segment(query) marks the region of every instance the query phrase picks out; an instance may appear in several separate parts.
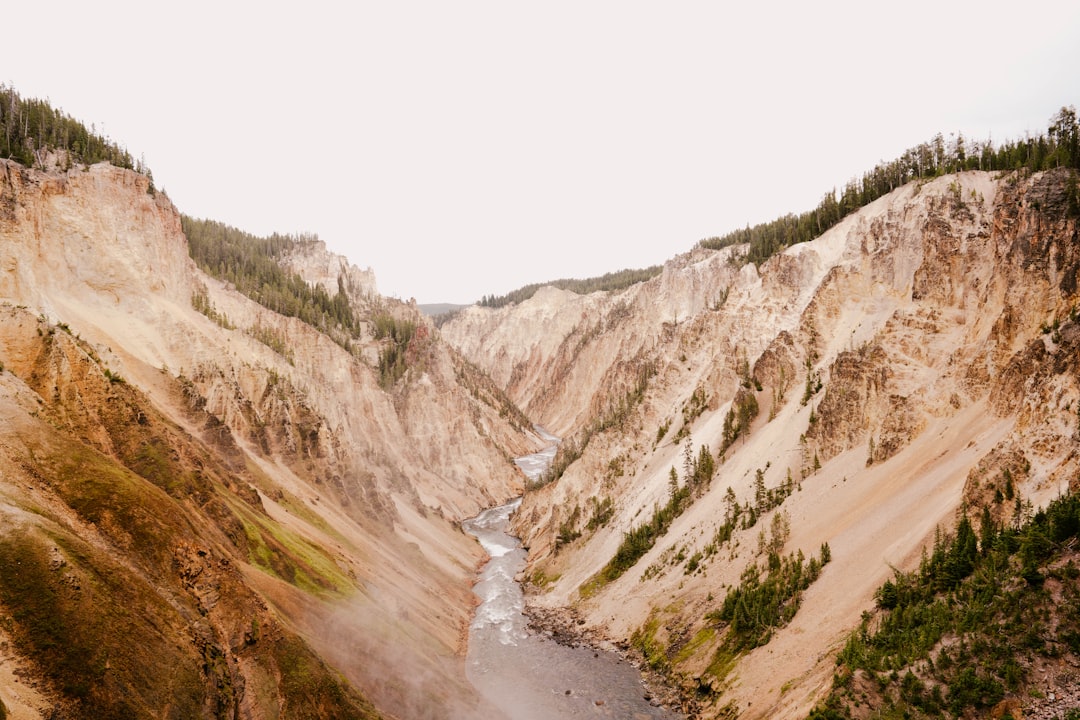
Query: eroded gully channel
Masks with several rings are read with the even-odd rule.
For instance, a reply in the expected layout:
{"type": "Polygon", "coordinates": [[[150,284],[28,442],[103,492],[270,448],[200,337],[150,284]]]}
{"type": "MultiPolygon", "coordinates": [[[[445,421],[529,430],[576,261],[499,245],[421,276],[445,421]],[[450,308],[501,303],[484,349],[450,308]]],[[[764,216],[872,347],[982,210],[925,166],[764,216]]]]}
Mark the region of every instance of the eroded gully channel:
{"type": "MultiPolygon", "coordinates": [[[[515,577],[525,567],[526,553],[518,539],[510,535],[509,517],[520,506],[520,498],[505,505],[492,508],[463,523],[464,529],[478,539],[490,556],[473,590],[481,601],[470,628],[466,675],[480,693],[511,720],[555,720],[563,718],[610,718],[675,720],[683,716],[653,705],[647,700],[639,672],[614,653],[585,646],[567,647],[545,635],[534,634],[528,629],[523,592],[515,577]]],[[[556,438],[544,435],[554,443],[542,452],[520,458],[516,462],[531,479],[537,479],[553,458],[556,438]]]]}

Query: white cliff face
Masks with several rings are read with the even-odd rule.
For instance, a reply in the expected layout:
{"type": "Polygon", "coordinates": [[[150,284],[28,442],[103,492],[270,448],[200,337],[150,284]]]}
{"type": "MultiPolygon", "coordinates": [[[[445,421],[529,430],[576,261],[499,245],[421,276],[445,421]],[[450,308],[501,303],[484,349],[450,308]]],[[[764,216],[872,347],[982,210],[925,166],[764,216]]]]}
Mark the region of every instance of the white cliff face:
{"type": "MultiPolygon", "coordinates": [[[[456,526],[459,521],[521,492],[523,477],[509,458],[534,450],[538,441],[460,383],[463,360],[426,326],[406,377],[390,390],[382,389],[370,359],[377,356],[377,341],[366,335],[357,358],[300,320],[276,315],[198,270],[188,255],[178,212],[164,195],[149,193],[145,177],[104,164],[62,175],[40,173],[0,160],[0,299],[14,314],[2,321],[26,329],[22,314],[62,324],[92,347],[103,365],[146,394],[159,410],[194,436],[213,443],[206,418],[233,438],[233,467],[246,468],[273,520],[332,548],[337,562],[356,585],[348,602],[311,598],[299,600],[270,583],[257,589],[376,703],[424,702],[431,706],[470,696],[459,661],[472,603],[469,587],[482,551],[456,526]],[[192,293],[202,291],[231,325],[223,328],[192,308],[192,293]],[[255,339],[255,327],[281,338],[287,357],[255,339]],[[426,689],[387,680],[395,676],[433,679],[426,689]],[[325,633],[326,618],[334,617],[340,632],[325,633]],[[386,664],[373,667],[366,659],[385,653],[386,664]]],[[[423,323],[415,309],[377,297],[374,276],[327,252],[320,242],[297,247],[285,266],[336,293],[339,279],[361,311],[377,304],[423,323]]],[[[16,362],[4,345],[0,358],[11,370],[16,362]]]]}
{"type": "MultiPolygon", "coordinates": [[[[5,242],[4,268],[0,280],[0,297],[17,299],[48,311],[53,303],[67,302],[120,305],[123,293],[142,303],[147,291],[171,302],[189,298],[190,270],[180,259],[186,254],[176,212],[164,196],[148,194],[148,178],[103,163],[62,175],[48,175],[28,170],[11,161],[0,164],[0,180],[4,185],[4,199],[0,216],[5,242]],[[131,283],[139,277],[147,290],[132,294],[131,283]],[[68,293],[52,292],[67,282],[68,293]],[[115,202],[121,196],[127,205],[115,202]]],[[[146,306],[130,308],[147,310],[146,306]]]]}
{"type": "Polygon", "coordinates": [[[368,302],[378,297],[375,274],[370,267],[363,270],[353,264],[345,257],[328,251],[324,242],[319,240],[302,240],[281,259],[281,265],[288,272],[297,274],[310,284],[322,286],[332,297],[341,286],[355,303],[368,302]]]}
{"type": "Polygon", "coordinates": [[[1076,221],[1063,213],[1063,175],[1000,180],[987,173],[969,172],[899,189],[849,217],[814,241],[789,248],[756,268],[728,260],[742,248],[687,253],[668,262],[660,276],[619,293],[586,296],[548,290],[519,305],[499,309],[471,308],[443,327],[443,335],[494,376],[526,411],[564,437],[588,440],[583,453],[558,481],[526,496],[514,523],[530,550],[530,571],[553,579],[534,602],[577,606],[593,629],[617,641],[657,621],[657,643],[676,648],[708,627],[705,614],[717,608],[749,562],[759,562],[757,534],[781,511],[792,526],[783,551],[814,555],[828,541],[834,560],[806,594],[798,616],[767,645],[747,655],[723,678],[708,676],[717,638],[679,656],[674,668],[693,686],[700,680],[717,692],[708,715],[732,701],[745,717],[803,717],[832,678],[832,655],[894,567],[911,568],[938,525],[949,529],[962,499],[976,507],[989,502],[1003,467],[1026,467],[1019,485],[1037,507],[1077,474],[1075,409],[1080,401],[1073,342],[1080,333],[1073,319],[1080,254],[1075,242],[1076,221]],[[591,581],[614,555],[626,531],[645,522],[667,500],[672,467],[683,481],[687,443],[695,456],[702,445],[719,459],[711,485],[632,568],[615,581],[597,588],[591,581]],[[774,489],[790,478],[801,489],[717,551],[713,538],[724,517],[729,486],[740,503],[753,502],[756,472],[774,489]],[[725,441],[725,419],[739,392],[753,394],[759,414],[731,444],[725,441]],[[626,394],[634,372],[647,365],[655,371],[640,399],[626,394]],[[586,526],[604,500],[612,502],[612,517],[601,528],[586,526]],[[1062,330],[1042,332],[1057,318],[1062,330]],[[631,409],[614,413],[625,398],[631,409]]]}

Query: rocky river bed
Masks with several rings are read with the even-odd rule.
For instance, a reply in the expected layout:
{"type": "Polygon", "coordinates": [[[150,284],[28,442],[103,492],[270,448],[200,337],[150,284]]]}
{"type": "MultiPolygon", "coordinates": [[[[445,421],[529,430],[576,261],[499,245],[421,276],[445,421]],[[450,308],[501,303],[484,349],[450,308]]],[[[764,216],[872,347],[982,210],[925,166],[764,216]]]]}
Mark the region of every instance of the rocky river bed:
{"type": "MultiPolygon", "coordinates": [[[[466,661],[468,678],[484,698],[512,720],[557,720],[563,718],[677,719],[683,716],[662,706],[668,694],[652,689],[652,685],[621,654],[599,647],[577,631],[570,613],[527,611],[524,593],[515,578],[524,567],[527,553],[509,532],[509,518],[521,502],[517,500],[485,511],[463,524],[466,531],[475,536],[491,556],[474,589],[480,602],[471,627],[466,661]]],[[[537,477],[555,453],[553,448],[518,460],[529,476],[537,477]]]]}

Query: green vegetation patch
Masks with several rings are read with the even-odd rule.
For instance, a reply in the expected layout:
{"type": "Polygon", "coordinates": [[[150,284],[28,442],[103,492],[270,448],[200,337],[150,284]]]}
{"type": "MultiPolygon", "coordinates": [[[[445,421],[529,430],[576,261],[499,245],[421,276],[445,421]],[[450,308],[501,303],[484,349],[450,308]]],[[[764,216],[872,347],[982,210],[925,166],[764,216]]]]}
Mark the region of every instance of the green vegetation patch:
{"type": "Polygon", "coordinates": [[[172,497],[185,497],[195,490],[187,473],[182,470],[173,450],[162,437],[148,437],[141,442],[127,460],[128,467],[137,474],[163,490],[172,497]]]}
{"type": "Polygon", "coordinates": [[[290,365],[294,364],[294,356],[286,338],[283,334],[274,328],[256,324],[247,330],[247,334],[259,342],[265,345],[286,360],[290,365]]]}
{"type": "MultiPolygon", "coordinates": [[[[46,150],[60,150],[66,154],[66,170],[76,162],[88,165],[104,161],[121,168],[136,169],[136,164],[128,152],[60,110],[52,107],[47,101],[22,97],[10,87],[0,84],[0,158],[8,158],[28,167],[38,165],[39,153],[46,150]]],[[[138,170],[150,177],[150,171],[139,163],[138,170]]]]}
{"type": "Polygon", "coordinates": [[[282,488],[269,478],[258,464],[249,460],[244,464],[254,484],[265,495],[272,497],[273,501],[292,515],[344,545],[353,544],[340,531],[330,525],[325,518],[292,493],[282,488]]]}
{"type": "Polygon", "coordinates": [[[267,237],[260,237],[216,221],[199,219],[181,215],[182,227],[188,241],[190,255],[204,272],[234,285],[238,291],[267,308],[287,317],[295,317],[328,334],[338,343],[348,347],[349,340],[357,336],[360,330],[360,319],[353,310],[346,294],[343,280],[339,276],[337,292],[332,296],[320,284],[309,284],[298,275],[287,273],[278,261],[288,251],[300,244],[317,240],[317,236],[274,234],[267,237]]]}
{"type": "Polygon", "coordinates": [[[783,557],[774,552],[769,553],[766,576],[762,576],[762,568],[753,562],[744,570],[739,585],[730,591],[719,609],[708,614],[708,618],[727,628],[724,644],[729,652],[737,654],[768,643],[774,631],[787,625],[794,617],[801,604],[802,594],[820,575],[821,569],[832,556],[826,543],[821,549],[820,557],[813,557],[806,563],[802,551],[783,557]]]}
{"type": "Polygon", "coordinates": [[[286,636],[273,642],[272,654],[280,673],[281,691],[285,698],[282,716],[299,720],[357,720],[376,719],[380,716],[373,706],[363,698],[342,678],[323,663],[302,640],[294,636],[286,636]]]}
{"type": "Polygon", "coordinates": [[[876,591],[878,613],[866,613],[838,656],[833,688],[811,717],[818,718],[855,718],[855,677],[873,679],[877,689],[875,697],[864,699],[880,716],[937,717],[983,716],[1006,696],[1022,698],[1038,686],[1031,672],[1037,667],[1069,665],[1080,658],[1080,570],[1074,545],[1080,532],[1080,498],[1074,492],[1058,498],[1023,523],[1021,511],[1008,526],[994,520],[987,508],[981,512],[978,532],[965,514],[952,534],[938,532],[932,551],[925,553],[917,571],[897,573],[876,591]]]}
{"type": "Polygon", "coordinates": [[[705,627],[698,631],[690,641],[680,649],[673,660],[673,664],[678,665],[685,662],[693,657],[716,638],[717,633],[716,628],[710,625],[705,627]]]}
{"type": "Polygon", "coordinates": [[[385,388],[392,386],[404,375],[407,368],[407,355],[410,344],[417,334],[417,325],[413,321],[399,319],[389,314],[379,314],[372,318],[375,339],[384,341],[384,346],[379,353],[379,364],[380,384],[385,388]]]}
{"type": "Polygon", "coordinates": [[[718,454],[723,456],[739,437],[749,433],[752,421],[756,418],[759,412],[759,406],[754,391],[747,388],[740,388],[733,399],[728,412],[725,417],[722,432],[722,443],[718,454]]]}
{"type": "Polygon", "coordinates": [[[289,583],[306,592],[320,596],[343,596],[349,593],[353,583],[325,550],[292,531],[256,512],[244,503],[232,502],[232,509],[239,516],[247,538],[249,561],[270,574],[289,583]]]}
{"type": "Polygon", "coordinates": [[[656,637],[660,623],[660,619],[656,614],[652,614],[644,625],[632,634],[630,640],[631,645],[640,651],[651,669],[658,672],[670,672],[671,666],[664,645],[656,637]]]}
{"type": "Polygon", "coordinates": [[[582,456],[592,437],[610,428],[621,427],[629,418],[632,412],[643,400],[649,383],[656,372],[656,365],[650,362],[637,363],[633,373],[633,384],[623,395],[609,402],[605,411],[591,423],[573,436],[562,441],[549,467],[531,487],[536,488],[558,480],[570,465],[582,456]]]}
{"type": "Polygon", "coordinates": [[[685,466],[685,482],[680,487],[677,472],[673,466],[670,472],[669,500],[663,507],[656,506],[649,520],[632,528],[624,534],[623,539],[614,556],[595,576],[585,583],[579,591],[584,598],[590,596],[607,584],[617,579],[638,562],[669,529],[672,522],[692,504],[696,495],[711,481],[715,468],[715,460],[703,444],[696,458],[691,452],[691,444],[688,439],[685,466]]]}
{"type": "Polygon", "coordinates": [[[229,320],[226,314],[217,310],[214,304],[209,298],[208,293],[204,286],[195,290],[192,294],[191,301],[193,308],[207,317],[221,327],[228,330],[236,329],[235,327],[229,320]]]}
{"type": "MultiPolygon", "coordinates": [[[[281,315],[297,318],[325,334],[350,353],[356,353],[364,328],[364,319],[350,303],[343,275],[339,275],[337,291],[331,295],[321,284],[306,282],[299,274],[287,272],[281,265],[281,259],[294,248],[318,240],[316,235],[292,235],[275,233],[266,237],[257,236],[219,222],[181,215],[181,220],[191,256],[203,271],[230,284],[252,300],[281,315]]],[[[426,327],[383,311],[371,318],[374,339],[382,341],[378,362],[380,385],[388,390],[401,378],[418,353],[418,341],[426,338],[426,327]]],[[[245,331],[292,363],[293,354],[283,333],[269,327],[257,325],[245,331]]],[[[228,318],[217,311],[203,291],[196,291],[192,298],[193,307],[224,327],[231,327],[228,318]]]]}
{"type": "MultiPolygon", "coordinates": [[[[708,401],[707,395],[703,387],[699,385],[691,395],[682,408],[683,424],[673,441],[679,442],[685,437],[689,435],[692,423],[702,414],[707,407],[708,401]]],[[[664,435],[658,434],[657,443],[664,435]]]]}
{"type": "Polygon", "coordinates": [[[592,513],[586,525],[587,528],[591,533],[604,526],[610,521],[614,514],[614,504],[610,497],[606,496],[599,500],[595,497],[590,498],[589,503],[592,508],[592,513]]]}
{"type": "Polygon", "coordinates": [[[543,569],[537,568],[530,577],[529,582],[534,586],[541,589],[545,589],[559,580],[561,574],[548,575],[543,569]]]}
{"type": "Polygon", "coordinates": [[[0,539],[0,601],[6,609],[6,626],[21,651],[36,660],[57,689],[80,706],[80,716],[113,719],[159,717],[159,708],[172,707],[176,717],[198,717],[207,700],[198,658],[190,647],[178,647],[173,640],[188,624],[140,577],[102,556],[78,538],[66,535],[49,538],[26,528],[7,532],[0,539]]]}
{"type": "Polygon", "coordinates": [[[73,442],[37,458],[41,473],[65,502],[85,520],[94,524],[118,546],[142,558],[158,571],[172,567],[172,550],[178,537],[189,534],[190,529],[178,504],[163,491],[143,478],[88,447],[73,442]]]}
{"type": "Polygon", "coordinates": [[[521,410],[491,378],[491,377],[477,366],[458,354],[454,352],[452,356],[457,382],[468,390],[473,397],[498,411],[500,417],[506,419],[518,430],[524,430],[532,427],[531,421],[521,410]]]}
{"type": "Polygon", "coordinates": [[[709,664],[702,675],[703,691],[706,687],[715,691],[720,687],[737,664],[740,654],[732,650],[730,646],[722,644],[715,652],[709,664]],[[706,681],[706,677],[714,678],[714,682],[706,681]]]}

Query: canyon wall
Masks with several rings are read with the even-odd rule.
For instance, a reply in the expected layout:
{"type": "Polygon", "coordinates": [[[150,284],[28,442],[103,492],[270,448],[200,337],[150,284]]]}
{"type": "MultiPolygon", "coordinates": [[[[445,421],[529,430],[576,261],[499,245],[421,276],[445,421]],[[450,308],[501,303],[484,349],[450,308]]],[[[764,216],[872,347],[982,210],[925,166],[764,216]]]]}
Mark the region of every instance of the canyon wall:
{"type": "Polygon", "coordinates": [[[461,520],[520,493],[524,479],[510,458],[536,449],[538,441],[519,420],[510,421],[497,388],[441,339],[414,307],[377,296],[374,277],[316,243],[298,244],[284,265],[312,283],[344,288],[364,325],[351,352],[298,319],[275,314],[200,271],[190,259],[177,208],[142,175],[105,165],[48,174],[0,160],[0,508],[0,553],[33,572],[0,577],[3,653],[0,694],[11,717],[87,716],[112,717],[464,717],[485,715],[464,678],[463,651],[473,600],[470,585],[483,551],[459,529],[461,520]],[[405,377],[388,387],[377,371],[379,348],[369,318],[378,311],[418,323],[405,377]],[[198,292],[220,322],[192,308],[198,292]],[[49,607],[26,606],[29,596],[47,599],[49,607]],[[176,666],[176,680],[150,677],[176,666]]]}
{"type": "Polygon", "coordinates": [[[743,262],[744,247],[694,251],[669,260],[660,276],[620,292],[579,296],[548,288],[523,303],[498,309],[470,307],[442,328],[443,336],[494,377],[532,418],[565,438],[567,466],[559,479],[527,493],[514,524],[529,547],[533,604],[574,607],[587,633],[638,648],[650,664],[667,669],[705,716],[803,717],[832,682],[835,653],[874,601],[873,592],[895,569],[912,569],[939,529],[951,530],[960,511],[988,506],[998,521],[1031,511],[1076,483],[1080,446],[1077,299],[1080,246],[1065,170],[1032,175],[968,172],[907,185],[853,213],[813,242],[793,246],[757,266],[743,262]],[[769,643],[727,658],[721,650],[724,625],[714,614],[751,564],[762,566],[770,552],[819,559],[824,544],[831,557],[788,625],[772,630],[769,643]],[[654,544],[627,569],[610,571],[628,533],[650,525],[654,544]],[[689,496],[674,519],[658,520],[680,490],[689,496]],[[705,479],[694,475],[705,450],[716,470],[705,479]],[[1000,500],[1007,484],[1015,484],[1017,502],[1000,500]],[[724,529],[737,504],[744,521],[724,529]]]}

